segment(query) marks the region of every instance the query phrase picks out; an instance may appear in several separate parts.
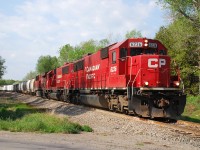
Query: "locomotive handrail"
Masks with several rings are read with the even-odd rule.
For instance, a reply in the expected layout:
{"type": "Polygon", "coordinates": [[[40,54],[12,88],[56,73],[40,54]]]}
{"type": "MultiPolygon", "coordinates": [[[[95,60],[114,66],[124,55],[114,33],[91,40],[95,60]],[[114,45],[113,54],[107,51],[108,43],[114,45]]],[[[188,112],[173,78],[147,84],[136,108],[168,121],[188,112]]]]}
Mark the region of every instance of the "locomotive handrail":
{"type": "Polygon", "coordinates": [[[132,69],[132,57],[130,56],[126,56],[127,58],[131,58],[131,62],[129,63],[131,63],[130,74],[130,78],[127,84],[127,98],[129,94],[128,93],[128,86],[131,81],[132,69]]]}
{"type": "Polygon", "coordinates": [[[64,87],[66,90],[67,86],[70,84],[71,80],[69,80],[68,83],[67,80],[63,80],[64,81],[64,87]],[[66,82],[67,82],[67,83],[66,82]]]}
{"type": "Polygon", "coordinates": [[[133,96],[133,84],[134,84],[137,77],[142,68],[140,68],[137,73],[132,83],[132,87],[131,85],[132,89],[131,95],[133,96]]]}

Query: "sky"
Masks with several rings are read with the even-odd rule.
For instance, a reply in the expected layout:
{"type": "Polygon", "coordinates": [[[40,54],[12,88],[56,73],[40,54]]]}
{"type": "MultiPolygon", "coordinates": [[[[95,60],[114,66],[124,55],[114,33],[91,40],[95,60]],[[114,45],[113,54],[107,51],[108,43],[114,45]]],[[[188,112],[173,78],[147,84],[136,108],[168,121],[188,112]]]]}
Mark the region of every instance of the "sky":
{"type": "Polygon", "coordinates": [[[43,55],[59,56],[58,51],[63,45],[68,44],[75,46],[81,42],[92,39],[97,40],[106,39],[110,34],[124,36],[126,32],[134,29],[141,32],[144,37],[150,38],[154,38],[160,27],[166,24],[164,17],[164,10],[156,4],[156,0],[0,0],[0,54],[5,60],[6,72],[2,79],[7,79],[22,80],[26,75],[28,73],[35,70],[38,58],[43,55]]]}

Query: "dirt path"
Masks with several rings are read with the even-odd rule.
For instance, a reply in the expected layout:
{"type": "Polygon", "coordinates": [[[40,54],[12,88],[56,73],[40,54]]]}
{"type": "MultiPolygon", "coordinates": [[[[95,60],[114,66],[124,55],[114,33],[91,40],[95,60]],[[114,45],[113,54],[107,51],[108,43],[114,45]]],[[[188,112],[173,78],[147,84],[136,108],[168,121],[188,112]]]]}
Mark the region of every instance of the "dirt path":
{"type": "Polygon", "coordinates": [[[102,110],[87,107],[78,105],[69,104],[62,102],[52,100],[42,99],[37,97],[33,97],[28,95],[13,94],[12,97],[39,108],[48,108],[51,113],[55,113],[59,115],[67,115],[72,121],[88,125],[94,129],[94,132],[90,133],[84,133],[72,135],[70,134],[47,134],[25,133],[13,133],[2,131],[0,133],[0,139],[3,138],[11,140],[14,139],[22,140],[25,142],[29,142],[33,141],[37,143],[56,144],[64,145],[69,148],[76,149],[121,149],[132,149],[169,150],[173,149],[193,150],[200,149],[200,139],[192,137],[188,135],[179,133],[169,128],[165,128],[161,126],[145,123],[144,121],[140,121],[138,118],[128,119],[124,117],[120,117],[118,114],[102,110]]]}

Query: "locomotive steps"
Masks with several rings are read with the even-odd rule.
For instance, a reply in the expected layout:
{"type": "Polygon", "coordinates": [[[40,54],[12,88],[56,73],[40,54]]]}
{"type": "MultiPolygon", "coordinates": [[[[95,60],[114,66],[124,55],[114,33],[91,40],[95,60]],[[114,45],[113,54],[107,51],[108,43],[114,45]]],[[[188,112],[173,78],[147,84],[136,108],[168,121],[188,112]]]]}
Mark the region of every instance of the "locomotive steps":
{"type": "MultiPolygon", "coordinates": [[[[53,100],[49,100],[27,95],[14,93],[16,94],[12,94],[13,98],[29,104],[38,108],[43,108],[47,109],[51,112],[60,115],[67,115],[71,121],[76,122],[82,124],[86,124],[94,129],[94,133],[83,133],[77,136],[73,135],[67,136],[65,143],[71,140],[76,141],[75,144],[89,145],[88,149],[162,149],[186,149],[184,150],[193,149],[199,149],[200,145],[200,139],[198,134],[200,131],[199,124],[193,124],[192,126],[190,122],[185,122],[179,121],[176,123],[167,124],[154,121],[150,120],[142,119],[137,117],[124,115],[124,114],[115,113],[98,109],[86,107],[81,105],[75,105],[53,100]]],[[[38,140],[42,137],[47,139],[55,137],[56,137],[55,142],[62,138],[65,139],[66,135],[48,135],[49,138],[45,135],[38,135],[41,136],[34,139],[38,140]]],[[[31,134],[25,135],[30,136],[36,136],[31,134]]],[[[18,134],[13,137],[17,138],[18,134]]],[[[6,97],[10,95],[9,94],[4,96],[6,97]]]]}

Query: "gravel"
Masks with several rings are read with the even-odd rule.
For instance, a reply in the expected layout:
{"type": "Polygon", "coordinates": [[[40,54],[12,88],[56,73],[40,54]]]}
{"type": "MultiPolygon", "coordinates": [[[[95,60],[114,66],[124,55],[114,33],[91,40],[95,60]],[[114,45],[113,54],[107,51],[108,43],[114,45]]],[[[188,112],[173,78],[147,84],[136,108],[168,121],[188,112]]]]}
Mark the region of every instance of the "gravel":
{"type": "MultiPolygon", "coordinates": [[[[83,133],[76,135],[52,134],[48,135],[44,134],[17,133],[13,133],[16,135],[26,134],[29,138],[25,139],[32,139],[31,137],[37,136],[36,140],[45,139],[45,142],[50,142],[54,139],[62,144],[69,143],[73,144],[75,140],[76,146],[87,146],[87,149],[137,149],[164,150],[179,149],[188,150],[190,149],[195,150],[200,149],[200,138],[195,138],[185,133],[181,133],[176,131],[172,129],[161,126],[143,121],[136,117],[131,118],[124,115],[99,109],[93,108],[88,107],[80,105],[75,105],[53,100],[44,99],[27,95],[15,94],[13,97],[38,108],[48,108],[49,112],[57,114],[60,116],[68,116],[71,121],[76,122],[83,125],[88,125],[93,128],[94,131],[91,133],[83,133]],[[48,138],[44,138],[46,135],[48,138]]],[[[4,132],[4,134],[14,134],[10,133],[4,132]]]]}

